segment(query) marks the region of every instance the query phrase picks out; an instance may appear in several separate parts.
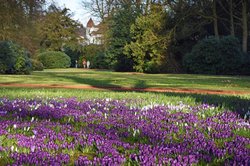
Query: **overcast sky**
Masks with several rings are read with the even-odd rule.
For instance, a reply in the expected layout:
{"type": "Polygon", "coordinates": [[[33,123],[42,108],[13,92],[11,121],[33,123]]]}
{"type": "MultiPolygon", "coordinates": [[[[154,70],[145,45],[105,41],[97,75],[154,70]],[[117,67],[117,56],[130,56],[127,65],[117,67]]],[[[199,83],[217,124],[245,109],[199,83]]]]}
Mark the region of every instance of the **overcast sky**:
{"type": "Polygon", "coordinates": [[[64,7],[69,8],[73,14],[73,19],[78,20],[86,27],[87,22],[91,16],[91,14],[83,8],[82,2],[87,0],[53,0],[56,4],[57,5],[63,8],[64,7]]]}

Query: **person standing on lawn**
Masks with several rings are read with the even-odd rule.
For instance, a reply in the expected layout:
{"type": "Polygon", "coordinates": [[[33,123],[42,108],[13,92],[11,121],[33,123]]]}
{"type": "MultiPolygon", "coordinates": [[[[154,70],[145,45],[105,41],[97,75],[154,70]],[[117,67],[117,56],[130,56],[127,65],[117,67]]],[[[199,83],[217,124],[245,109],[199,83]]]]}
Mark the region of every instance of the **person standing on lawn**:
{"type": "Polygon", "coordinates": [[[87,67],[89,70],[90,65],[90,61],[88,59],[87,63],[87,67]]]}
{"type": "Polygon", "coordinates": [[[86,60],[84,58],[82,64],[83,64],[83,68],[86,68],[86,60]]]}
{"type": "Polygon", "coordinates": [[[79,61],[75,60],[75,68],[78,68],[78,62],[79,61]]]}

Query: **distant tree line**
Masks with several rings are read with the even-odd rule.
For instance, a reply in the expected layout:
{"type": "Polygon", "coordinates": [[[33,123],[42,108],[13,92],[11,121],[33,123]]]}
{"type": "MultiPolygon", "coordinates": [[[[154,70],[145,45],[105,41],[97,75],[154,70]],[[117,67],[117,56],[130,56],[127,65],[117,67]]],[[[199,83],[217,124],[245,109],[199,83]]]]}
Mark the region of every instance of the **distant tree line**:
{"type": "Polygon", "coordinates": [[[80,54],[82,54],[82,45],[80,45],[83,41],[78,34],[78,30],[82,27],[80,23],[72,19],[69,9],[65,8],[61,9],[54,4],[49,4],[44,0],[0,0],[0,47],[2,48],[0,51],[0,73],[26,74],[32,70],[41,70],[45,67],[48,68],[48,63],[42,65],[39,58],[40,54],[44,55],[44,51],[49,53],[46,57],[54,56],[53,60],[57,65],[52,65],[53,68],[57,67],[61,67],[59,63],[68,64],[63,67],[69,67],[69,61],[67,57],[64,62],[61,61],[65,55],[56,52],[64,52],[67,50],[71,50],[80,54]],[[60,59],[56,59],[55,57],[60,57],[60,59]]]}
{"type": "Polygon", "coordinates": [[[110,68],[119,71],[132,71],[156,73],[163,72],[179,73],[180,72],[216,74],[249,74],[250,66],[250,55],[248,51],[250,50],[249,38],[250,30],[249,26],[250,20],[249,0],[92,0],[88,2],[83,2],[86,8],[101,20],[104,41],[102,60],[108,64],[110,68]],[[204,55],[213,54],[208,58],[200,55],[204,55]],[[217,63],[210,59],[217,58],[217,63]],[[195,70],[191,67],[193,65],[197,67],[195,70]],[[224,67],[236,65],[237,69],[234,67],[224,67]],[[216,67],[211,66],[213,63],[216,67]]]}
{"type": "MultiPolygon", "coordinates": [[[[118,71],[132,71],[152,73],[192,73],[215,74],[250,74],[250,46],[249,41],[250,27],[250,10],[249,8],[250,0],[91,0],[83,2],[84,6],[100,19],[99,29],[103,35],[103,45],[83,45],[83,40],[79,35],[79,29],[83,28],[80,23],[72,19],[69,9],[66,8],[62,9],[53,4],[48,5],[47,0],[0,0],[0,36],[1,46],[3,51],[0,50],[0,67],[1,73],[27,73],[28,70],[20,71],[23,67],[19,64],[26,64],[29,68],[42,69],[44,65],[39,62],[40,54],[44,55],[44,52],[48,52],[48,57],[59,55],[54,51],[66,53],[70,58],[65,62],[66,66],[81,66],[81,61],[83,58],[91,61],[91,68],[106,68],[118,71]],[[7,60],[11,54],[14,58],[7,60]],[[18,64],[14,68],[13,63],[18,64]],[[13,70],[18,68],[18,72],[13,70]],[[5,52],[11,52],[9,55],[5,52]],[[31,58],[30,62],[26,61],[31,58]]],[[[61,58],[66,56],[60,54],[61,58]]],[[[52,58],[55,62],[56,58],[52,58]]]]}

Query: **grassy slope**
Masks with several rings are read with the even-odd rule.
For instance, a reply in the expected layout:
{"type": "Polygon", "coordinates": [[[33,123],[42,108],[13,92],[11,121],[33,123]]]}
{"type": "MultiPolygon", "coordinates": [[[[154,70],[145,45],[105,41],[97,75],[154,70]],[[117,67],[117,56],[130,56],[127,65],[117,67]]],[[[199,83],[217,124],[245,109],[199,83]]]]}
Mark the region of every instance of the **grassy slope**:
{"type": "Polygon", "coordinates": [[[83,69],[48,69],[41,72],[33,72],[32,75],[0,75],[0,83],[6,83],[10,84],[13,83],[23,84],[21,83],[44,84],[49,84],[78,85],[84,85],[114,87],[122,87],[145,88],[178,88],[199,89],[222,90],[237,90],[250,91],[250,77],[230,76],[217,76],[201,75],[179,74],[151,74],[129,73],[122,73],[107,71],[81,70],[83,69]]]}

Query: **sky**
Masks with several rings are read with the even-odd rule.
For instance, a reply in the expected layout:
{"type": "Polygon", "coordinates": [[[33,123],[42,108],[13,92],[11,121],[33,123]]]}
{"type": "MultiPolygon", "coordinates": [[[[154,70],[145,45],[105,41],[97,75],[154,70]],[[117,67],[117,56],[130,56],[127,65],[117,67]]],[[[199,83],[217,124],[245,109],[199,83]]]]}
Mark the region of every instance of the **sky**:
{"type": "MultiPolygon", "coordinates": [[[[85,0],[53,0],[53,2],[55,2],[56,5],[63,8],[64,7],[68,8],[72,11],[70,11],[73,15],[72,19],[79,20],[86,28],[86,25],[91,16],[91,15],[88,11],[87,12],[84,8],[82,4],[83,1],[87,1],[85,0]]],[[[52,0],[50,0],[51,1],[52,3],[52,0]]]]}

